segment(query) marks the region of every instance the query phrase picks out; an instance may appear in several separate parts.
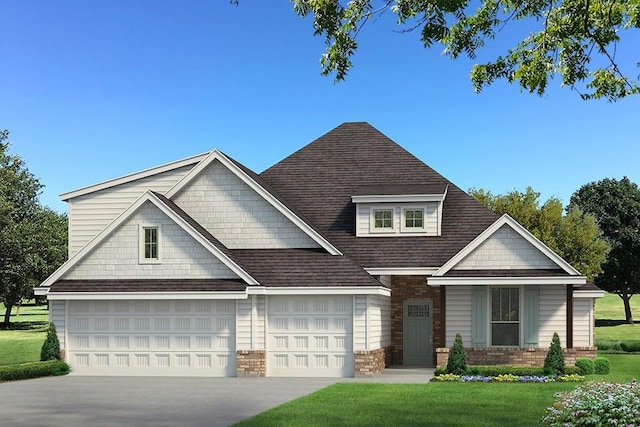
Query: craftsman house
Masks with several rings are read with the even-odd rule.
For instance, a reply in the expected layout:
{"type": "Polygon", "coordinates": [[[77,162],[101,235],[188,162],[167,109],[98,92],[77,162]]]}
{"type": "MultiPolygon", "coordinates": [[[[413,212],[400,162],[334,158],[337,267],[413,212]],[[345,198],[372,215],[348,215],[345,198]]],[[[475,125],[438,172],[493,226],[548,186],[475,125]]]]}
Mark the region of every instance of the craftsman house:
{"type": "Polygon", "coordinates": [[[424,366],[443,365],[456,333],[461,333],[471,363],[541,364],[554,332],[558,332],[570,363],[576,356],[593,356],[593,305],[603,293],[572,267],[508,216],[499,217],[367,123],[344,123],[258,175],[217,150],[65,193],[69,215],[69,260],[37,288],[37,293],[49,297],[51,319],[56,325],[64,355],[76,374],[100,375],[260,376],[351,376],[379,372],[390,364],[424,366]]]}

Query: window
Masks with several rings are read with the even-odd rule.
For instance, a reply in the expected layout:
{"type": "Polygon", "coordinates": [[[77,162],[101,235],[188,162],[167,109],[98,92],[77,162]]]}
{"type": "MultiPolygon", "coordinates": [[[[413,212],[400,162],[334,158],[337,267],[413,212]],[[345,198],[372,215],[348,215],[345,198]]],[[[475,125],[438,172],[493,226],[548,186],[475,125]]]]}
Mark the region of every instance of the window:
{"type": "Polygon", "coordinates": [[[519,346],[520,342],[520,331],[519,316],[520,309],[519,296],[519,288],[491,288],[491,340],[493,346],[519,346]]]}
{"type": "Polygon", "coordinates": [[[405,221],[405,228],[411,229],[412,228],[417,228],[422,229],[424,226],[424,213],[423,209],[408,209],[404,211],[405,221]]]}
{"type": "Polygon", "coordinates": [[[140,227],[140,238],[139,263],[158,263],[161,261],[160,250],[160,226],[149,226],[145,225],[140,227]]]}
{"type": "Polygon", "coordinates": [[[389,209],[383,210],[374,210],[374,229],[393,229],[393,210],[389,209]]]}

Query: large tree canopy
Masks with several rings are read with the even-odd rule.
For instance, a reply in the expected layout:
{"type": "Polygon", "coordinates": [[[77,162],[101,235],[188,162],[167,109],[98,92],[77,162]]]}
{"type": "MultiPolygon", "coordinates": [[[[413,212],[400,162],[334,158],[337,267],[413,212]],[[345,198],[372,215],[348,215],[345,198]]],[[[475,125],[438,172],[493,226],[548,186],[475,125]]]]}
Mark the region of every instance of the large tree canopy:
{"type": "Polygon", "coordinates": [[[495,195],[481,189],[471,189],[470,194],[483,204],[499,215],[508,214],[585,276],[592,280],[602,271],[601,265],[605,260],[608,246],[601,236],[602,234],[593,215],[583,213],[580,209],[572,208],[564,216],[562,202],[556,198],[551,198],[540,205],[540,195],[529,186],[524,193],[515,191],[502,195],[495,195]]]}
{"type": "Polygon", "coordinates": [[[51,274],[66,258],[67,226],[67,217],[40,206],[38,198],[42,186],[28,169],[20,157],[8,154],[9,143],[4,142],[8,136],[8,131],[0,131],[0,300],[5,306],[4,324],[8,324],[11,308],[32,295],[33,286],[51,274]]]}
{"type": "MultiPolygon", "coordinates": [[[[625,64],[616,55],[624,33],[627,37],[640,28],[640,0],[436,0],[432,1],[412,0],[354,0],[346,2],[337,0],[293,0],[295,13],[303,17],[312,15],[315,35],[324,37],[327,48],[321,59],[322,71],[325,75],[335,73],[336,81],[343,80],[352,66],[351,58],[357,49],[357,36],[367,22],[385,13],[394,13],[402,31],[419,30],[421,40],[426,48],[438,43],[444,46],[444,52],[454,59],[463,54],[473,59],[487,41],[494,38],[503,40],[511,46],[488,62],[474,65],[471,71],[471,79],[475,90],[480,91],[500,78],[517,84],[523,89],[540,95],[544,93],[551,78],[560,75],[562,85],[575,89],[583,99],[605,98],[613,102],[629,95],[640,93],[640,83],[637,76],[638,57],[625,64]],[[521,40],[506,31],[505,27],[529,34],[521,40]]],[[[636,46],[631,45],[634,55],[638,54],[636,46]]]]}
{"type": "Polygon", "coordinates": [[[596,217],[606,239],[611,246],[611,250],[603,267],[603,272],[596,280],[596,284],[603,289],[617,294],[624,302],[626,321],[633,324],[633,320],[629,299],[635,294],[640,293],[640,188],[624,176],[622,180],[606,179],[584,185],[571,196],[570,207],[577,207],[592,214],[596,217]]]}

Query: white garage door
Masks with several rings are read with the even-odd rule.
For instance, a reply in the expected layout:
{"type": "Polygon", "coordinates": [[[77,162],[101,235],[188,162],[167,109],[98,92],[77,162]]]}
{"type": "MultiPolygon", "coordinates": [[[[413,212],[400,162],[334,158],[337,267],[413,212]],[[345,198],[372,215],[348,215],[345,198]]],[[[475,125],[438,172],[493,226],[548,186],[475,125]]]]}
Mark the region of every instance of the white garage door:
{"type": "Polygon", "coordinates": [[[291,376],[344,377],[353,376],[354,369],[352,321],[353,301],[351,296],[329,296],[295,297],[281,296],[268,298],[268,348],[267,375],[272,376],[291,376]]]}
{"type": "Polygon", "coordinates": [[[146,375],[179,376],[235,376],[235,321],[236,301],[186,300],[135,301],[69,301],[68,359],[74,373],[92,375],[146,375]]]}

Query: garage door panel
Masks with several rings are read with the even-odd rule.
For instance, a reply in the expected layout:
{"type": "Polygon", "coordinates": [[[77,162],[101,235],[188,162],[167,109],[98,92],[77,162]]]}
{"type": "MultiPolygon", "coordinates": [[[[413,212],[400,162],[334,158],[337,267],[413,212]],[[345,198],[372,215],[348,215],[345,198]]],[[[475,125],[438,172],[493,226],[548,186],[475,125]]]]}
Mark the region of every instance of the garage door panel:
{"type": "Polygon", "coordinates": [[[200,301],[180,300],[176,301],[131,301],[84,301],[70,301],[69,358],[75,373],[97,375],[152,375],[185,376],[235,376],[235,302],[200,301]]]}

